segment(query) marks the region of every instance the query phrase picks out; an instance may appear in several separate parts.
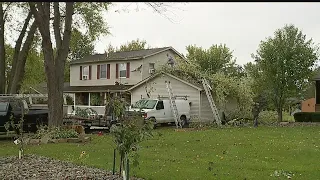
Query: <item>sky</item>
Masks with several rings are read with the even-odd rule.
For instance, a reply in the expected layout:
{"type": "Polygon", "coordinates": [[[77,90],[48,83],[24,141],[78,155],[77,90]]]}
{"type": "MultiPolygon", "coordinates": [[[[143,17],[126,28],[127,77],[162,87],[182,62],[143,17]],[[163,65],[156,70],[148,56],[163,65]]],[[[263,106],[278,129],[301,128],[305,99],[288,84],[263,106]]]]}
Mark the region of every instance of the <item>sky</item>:
{"type": "Polygon", "coordinates": [[[149,7],[144,4],[130,3],[116,3],[103,15],[110,28],[111,34],[100,38],[97,42],[95,48],[96,53],[103,53],[109,43],[116,47],[129,41],[137,39],[146,40],[151,47],[160,47],[171,46],[181,53],[186,54],[186,46],[191,45],[195,45],[207,48],[214,44],[224,43],[232,50],[238,64],[242,65],[248,62],[252,61],[251,54],[256,52],[260,42],[273,34],[275,30],[281,28],[286,24],[293,24],[316,43],[320,43],[320,7],[320,3],[266,3],[264,2],[252,3],[241,2],[237,3],[219,3],[215,2],[207,3],[190,3],[173,3],[164,14],[156,13],[149,7]]]}

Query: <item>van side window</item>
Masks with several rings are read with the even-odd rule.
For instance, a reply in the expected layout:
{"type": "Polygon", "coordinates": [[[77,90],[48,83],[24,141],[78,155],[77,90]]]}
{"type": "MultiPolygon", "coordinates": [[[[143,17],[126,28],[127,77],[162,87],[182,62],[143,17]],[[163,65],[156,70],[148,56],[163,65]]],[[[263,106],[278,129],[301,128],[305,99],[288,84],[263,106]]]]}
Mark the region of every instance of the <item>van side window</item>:
{"type": "Polygon", "coordinates": [[[158,101],[156,108],[156,110],[164,109],[164,106],[163,101],[158,101]]]}

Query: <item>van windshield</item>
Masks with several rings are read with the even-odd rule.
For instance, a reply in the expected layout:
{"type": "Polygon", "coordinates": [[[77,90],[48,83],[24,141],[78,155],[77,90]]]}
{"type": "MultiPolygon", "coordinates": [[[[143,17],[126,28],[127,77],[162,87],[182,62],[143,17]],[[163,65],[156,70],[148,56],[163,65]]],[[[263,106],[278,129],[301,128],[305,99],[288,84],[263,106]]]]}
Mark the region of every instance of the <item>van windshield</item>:
{"type": "Polygon", "coordinates": [[[132,104],[132,108],[147,109],[153,109],[155,106],[157,102],[157,100],[141,100],[137,101],[133,106],[132,104]]]}

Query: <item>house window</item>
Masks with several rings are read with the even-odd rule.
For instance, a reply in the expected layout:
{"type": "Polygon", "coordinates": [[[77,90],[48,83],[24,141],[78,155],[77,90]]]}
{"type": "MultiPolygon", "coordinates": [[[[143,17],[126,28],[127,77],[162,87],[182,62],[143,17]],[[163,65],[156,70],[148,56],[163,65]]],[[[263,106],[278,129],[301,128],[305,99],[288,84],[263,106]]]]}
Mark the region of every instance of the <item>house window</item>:
{"type": "Polygon", "coordinates": [[[100,78],[106,78],[107,73],[106,64],[102,64],[101,66],[100,64],[100,78]]]}
{"type": "Polygon", "coordinates": [[[83,76],[83,80],[89,79],[89,66],[83,66],[82,71],[83,71],[82,74],[83,76]]]}
{"type": "Polygon", "coordinates": [[[83,66],[83,75],[87,75],[88,77],[89,73],[89,66],[83,66]]]}
{"type": "Polygon", "coordinates": [[[127,74],[127,71],[126,64],[124,63],[120,64],[119,65],[119,70],[120,78],[126,78],[127,74]]]}
{"type": "Polygon", "coordinates": [[[149,72],[150,74],[154,73],[155,69],[155,63],[149,63],[149,72]]]}
{"type": "Polygon", "coordinates": [[[149,69],[154,69],[155,63],[149,63],[149,69]]]}

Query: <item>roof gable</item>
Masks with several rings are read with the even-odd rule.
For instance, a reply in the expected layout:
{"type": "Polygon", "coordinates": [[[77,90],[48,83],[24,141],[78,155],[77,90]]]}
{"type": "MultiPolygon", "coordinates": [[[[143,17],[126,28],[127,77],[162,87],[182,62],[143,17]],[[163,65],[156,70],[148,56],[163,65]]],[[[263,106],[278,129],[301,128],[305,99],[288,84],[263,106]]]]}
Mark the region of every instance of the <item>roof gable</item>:
{"type": "Polygon", "coordinates": [[[164,72],[160,72],[148,77],[149,78],[146,78],[135,85],[129,88],[128,91],[130,91],[136,88],[150,80],[151,80],[158,76],[163,74],[168,76],[179,81],[192,87],[200,91],[203,90],[203,89],[198,86],[188,82],[179,78],[175,76],[164,72]]]}
{"type": "Polygon", "coordinates": [[[157,48],[140,50],[128,51],[124,51],[112,52],[108,54],[104,53],[105,54],[97,54],[85,56],[84,58],[76,60],[71,61],[70,64],[90,63],[95,62],[108,61],[127,60],[136,60],[146,58],[160,53],[165,51],[170,50],[174,51],[177,55],[184,59],[184,57],[172,47],[163,47],[161,48],[157,48]]]}

